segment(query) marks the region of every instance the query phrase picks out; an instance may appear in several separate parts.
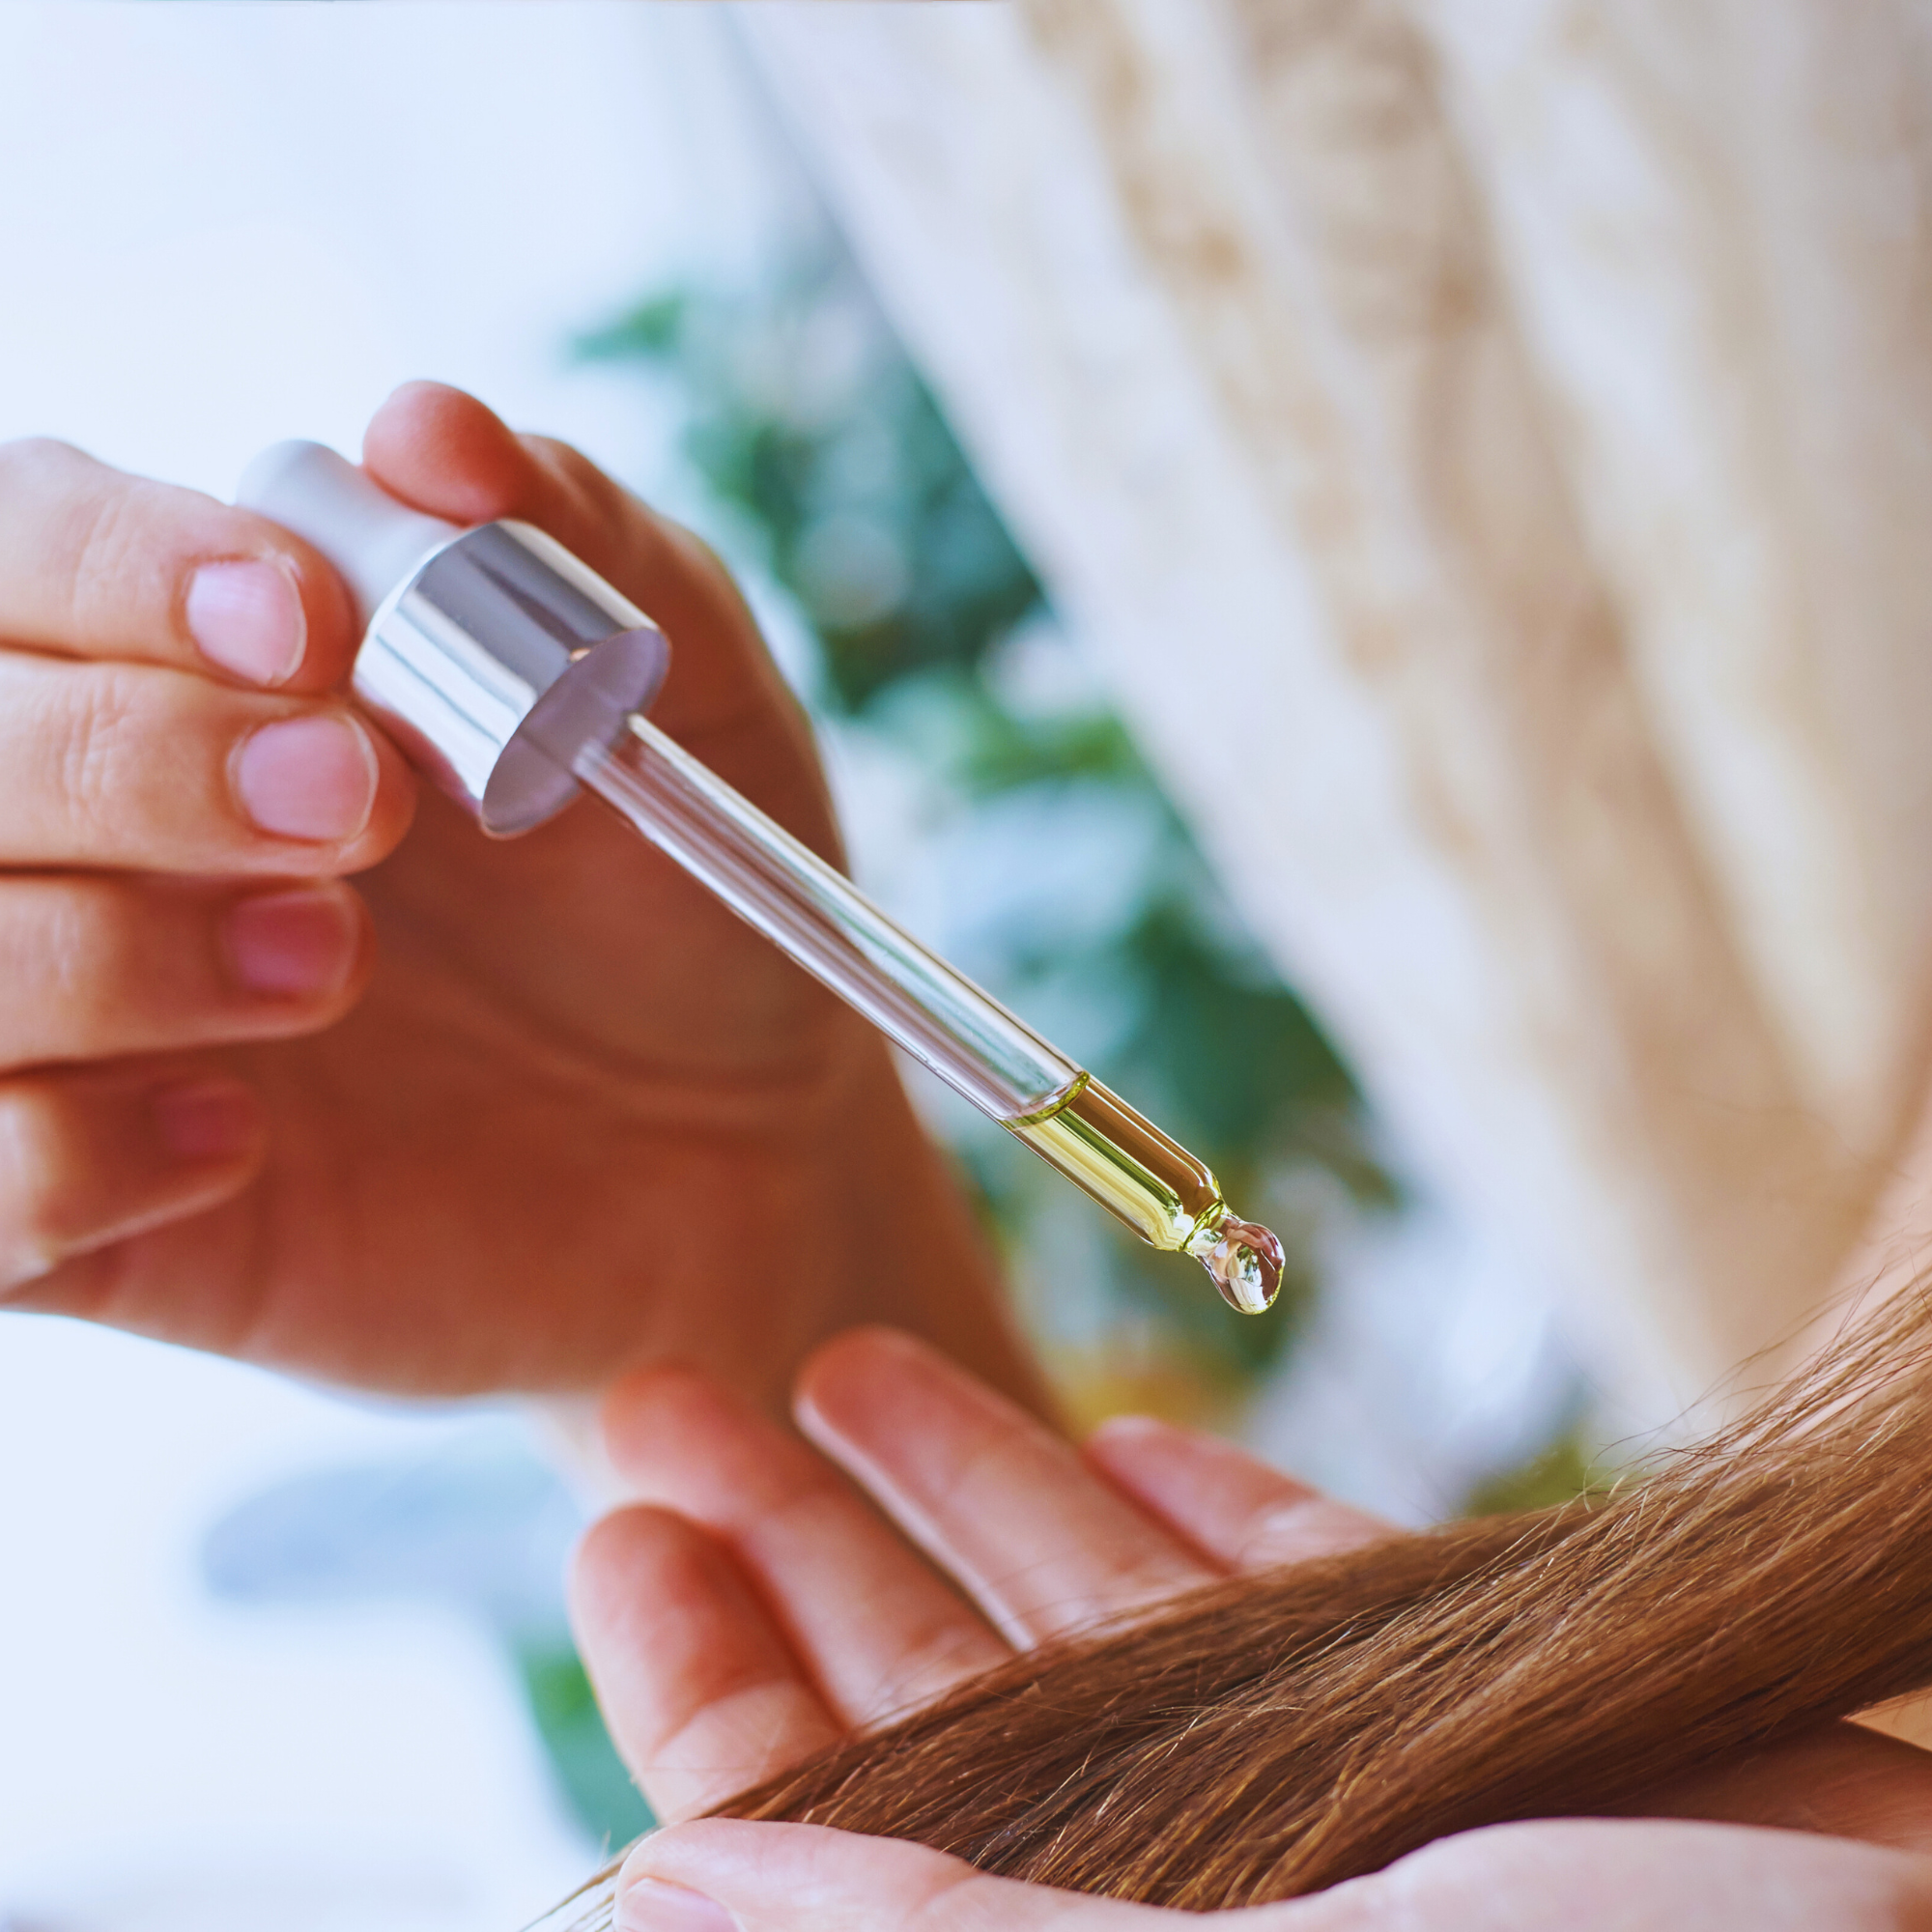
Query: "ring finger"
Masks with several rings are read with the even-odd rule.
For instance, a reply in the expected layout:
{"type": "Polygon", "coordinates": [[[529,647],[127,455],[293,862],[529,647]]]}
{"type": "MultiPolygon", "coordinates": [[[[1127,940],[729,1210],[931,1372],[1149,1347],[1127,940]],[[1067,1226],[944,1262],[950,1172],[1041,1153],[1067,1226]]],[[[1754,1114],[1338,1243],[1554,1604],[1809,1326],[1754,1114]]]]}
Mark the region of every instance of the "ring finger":
{"type": "Polygon", "coordinates": [[[368,915],[354,891],[334,882],[240,887],[231,882],[173,881],[116,875],[33,875],[0,881],[0,981],[9,991],[0,1008],[0,1068],[104,1058],[284,1036],[324,1026],[345,1010],[366,977],[373,951],[368,915]]]}

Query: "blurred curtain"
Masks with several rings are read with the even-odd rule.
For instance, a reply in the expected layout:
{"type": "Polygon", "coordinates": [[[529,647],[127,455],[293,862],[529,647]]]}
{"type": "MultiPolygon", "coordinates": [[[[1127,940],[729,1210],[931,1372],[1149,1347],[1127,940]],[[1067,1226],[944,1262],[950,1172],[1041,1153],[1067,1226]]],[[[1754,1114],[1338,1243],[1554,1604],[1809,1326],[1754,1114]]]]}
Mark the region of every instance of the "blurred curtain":
{"type": "Polygon", "coordinates": [[[1501,1247],[1560,1286],[1574,1332],[1601,1371],[1656,1416],[1795,1328],[1841,1266],[1916,1116],[1924,1065],[1932,871],[1932,10],[1903,0],[1051,0],[889,7],[743,8],[740,27],[873,278],[1009,516],[1255,925],[1350,1053],[1412,1171],[1501,1247]]]}

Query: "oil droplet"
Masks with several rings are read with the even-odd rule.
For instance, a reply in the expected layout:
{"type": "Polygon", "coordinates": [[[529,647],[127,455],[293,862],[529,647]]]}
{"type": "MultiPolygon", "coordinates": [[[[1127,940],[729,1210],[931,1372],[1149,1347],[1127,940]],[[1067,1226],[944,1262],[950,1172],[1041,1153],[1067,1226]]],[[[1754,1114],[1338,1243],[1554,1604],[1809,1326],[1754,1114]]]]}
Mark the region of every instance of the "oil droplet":
{"type": "Polygon", "coordinates": [[[1201,1231],[1188,1245],[1188,1251],[1201,1261],[1229,1305],[1245,1314],[1262,1314],[1272,1304],[1278,1293],[1286,1257],[1278,1237],[1265,1227],[1240,1220],[1231,1212],[1224,1212],[1218,1221],[1201,1231]]]}

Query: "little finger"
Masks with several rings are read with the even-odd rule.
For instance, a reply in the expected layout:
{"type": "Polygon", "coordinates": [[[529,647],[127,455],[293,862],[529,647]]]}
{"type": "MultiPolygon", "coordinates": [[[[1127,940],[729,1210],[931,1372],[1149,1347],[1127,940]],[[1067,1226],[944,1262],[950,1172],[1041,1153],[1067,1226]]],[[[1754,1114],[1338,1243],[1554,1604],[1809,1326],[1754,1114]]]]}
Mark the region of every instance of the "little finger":
{"type": "Polygon", "coordinates": [[[79,1257],[217,1205],[241,1190],[262,1158],[265,1129],[259,1106],[247,1086],[211,1070],[179,1062],[38,1072],[0,1081],[0,1302],[79,1257]]]}

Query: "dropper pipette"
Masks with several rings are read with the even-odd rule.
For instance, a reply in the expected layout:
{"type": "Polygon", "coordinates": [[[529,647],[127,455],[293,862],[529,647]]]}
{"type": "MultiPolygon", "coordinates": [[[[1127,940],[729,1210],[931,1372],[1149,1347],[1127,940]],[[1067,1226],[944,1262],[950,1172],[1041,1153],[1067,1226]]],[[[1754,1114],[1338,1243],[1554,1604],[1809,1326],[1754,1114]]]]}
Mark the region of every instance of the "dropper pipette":
{"type": "Polygon", "coordinates": [[[961,1094],[1020,1138],[1152,1245],[1200,1258],[1232,1304],[1251,1314],[1266,1309],[1278,1289],[1281,1257],[1273,1235],[1233,1216],[1211,1173],[984,992],[897,926],[847,880],[639,715],[632,714],[614,745],[583,745],[574,759],[574,775],[715,895],[961,1094]]]}
{"type": "Polygon", "coordinates": [[[332,450],[298,441],[277,445],[252,465],[237,499],[300,533],[343,572],[369,624],[353,679],[357,694],[425,771],[501,837],[533,828],[586,787],[795,961],[1157,1249],[1194,1255],[1236,1309],[1259,1314],[1275,1299],[1284,1260],[1271,1232],[1233,1214],[1210,1170],[882,913],[845,878],[659,730],[644,714],[669,661],[664,637],[637,607],[541,531],[508,520],[466,530],[406,509],[332,450]]]}

